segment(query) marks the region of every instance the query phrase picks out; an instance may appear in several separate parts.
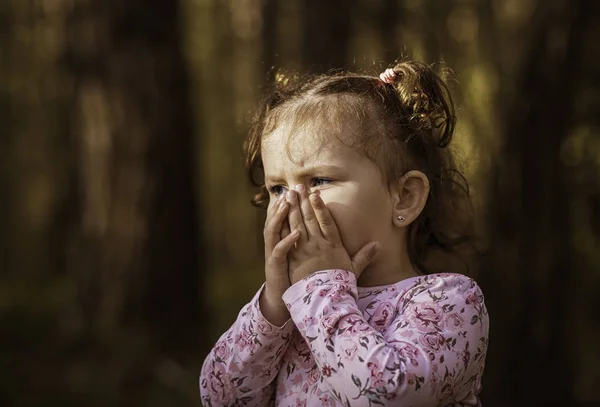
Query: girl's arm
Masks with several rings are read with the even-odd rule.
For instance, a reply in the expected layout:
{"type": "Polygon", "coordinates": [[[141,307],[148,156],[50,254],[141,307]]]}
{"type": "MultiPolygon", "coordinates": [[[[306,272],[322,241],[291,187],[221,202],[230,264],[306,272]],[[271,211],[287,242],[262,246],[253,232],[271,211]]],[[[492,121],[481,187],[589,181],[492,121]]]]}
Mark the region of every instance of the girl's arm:
{"type": "Polygon", "coordinates": [[[293,322],[288,321],[281,327],[274,326],[262,315],[259,304],[259,299],[264,289],[264,285],[249,304],[243,307],[237,319],[230,329],[221,336],[205,360],[202,369],[200,379],[200,390],[202,402],[205,407],[240,405],[247,406],[271,406],[274,399],[275,379],[280,369],[282,358],[286,350],[294,328],[293,322]]]}
{"type": "Polygon", "coordinates": [[[328,270],[315,273],[295,284],[284,293],[284,299],[292,317],[309,346],[321,372],[322,378],[334,396],[345,406],[405,405],[414,407],[421,406],[444,405],[458,401],[465,405],[476,405],[487,346],[488,318],[481,292],[474,281],[464,276],[453,274],[426,276],[402,296],[400,304],[384,302],[370,304],[367,310],[375,314],[373,323],[382,328],[375,330],[363,316],[356,303],[357,294],[355,274],[342,270],[328,270]],[[300,324],[305,316],[312,317],[313,324],[300,324]]]}
{"type": "Polygon", "coordinates": [[[275,380],[280,368],[282,358],[287,348],[294,326],[290,321],[288,312],[281,296],[289,286],[287,254],[299,237],[297,233],[291,233],[281,237],[282,229],[288,213],[289,207],[283,195],[269,203],[264,229],[265,249],[265,270],[266,282],[251,302],[242,309],[235,323],[218,341],[204,362],[200,379],[200,390],[203,405],[212,407],[229,405],[258,406],[268,406],[274,400],[275,380]],[[282,325],[278,327],[273,324],[282,325]]]}

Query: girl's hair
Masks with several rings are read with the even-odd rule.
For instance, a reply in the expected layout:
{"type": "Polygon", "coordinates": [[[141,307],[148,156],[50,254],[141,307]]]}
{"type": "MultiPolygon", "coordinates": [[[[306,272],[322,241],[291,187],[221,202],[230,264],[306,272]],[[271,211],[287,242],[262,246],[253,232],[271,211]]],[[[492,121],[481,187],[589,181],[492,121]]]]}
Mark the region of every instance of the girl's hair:
{"type": "Polygon", "coordinates": [[[393,84],[386,83],[378,77],[348,73],[328,74],[305,78],[276,76],[274,87],[262,104],[252,124],[246,144],[246,164],[252,184],[260,188],[260,192],[251,200],[254,205],[263,208],[268,205],[269,195],[265,186],[261,152],[261,141],[283,121],[295,128],[317,118],[327,121],[327,125],[339,127],[350,118],[359,126],[351,145],[377,165],[388,188],[409,170],[420,170],[428,177],[430,184],[429,198],[421,214],[409,227],[408,251],[411,262],[418,271],[428,273],[433,271],[426,262],[430,256],[445,253],[458,256],[466,266],[465,247],[476,250],[469,188],[466,179],[456,167],[451,151],[447,148],[452,139],[456,120],[453,103],[447,86],[431,67],[421,62],[403,61],[392,67],[397,77],[393,84]]]}

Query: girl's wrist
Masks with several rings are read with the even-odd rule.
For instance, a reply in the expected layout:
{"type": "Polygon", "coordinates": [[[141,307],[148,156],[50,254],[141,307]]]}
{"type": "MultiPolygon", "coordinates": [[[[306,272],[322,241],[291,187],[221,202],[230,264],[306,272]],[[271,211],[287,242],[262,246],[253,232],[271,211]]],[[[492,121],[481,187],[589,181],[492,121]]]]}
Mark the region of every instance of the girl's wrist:
{"type": "Polygon", "coordinates": [[[268,300],[269,304],[274,306],[279,304],[280,301],[283,306],[285,306],[282,299],[283,294],[285,291],[285,289],[277,289],[272,286],[267,282],[263,291],[263,295],[264,295],[266,300],[268,300]]]}
{"type": "Polygon", "coordinates": [[[267,321],[276,326],[279,327],[283,326],[291,317],[283,300],[281,297],[273,297],[273,294],[265,287],[259,299],[260,311],[267,321]]]}

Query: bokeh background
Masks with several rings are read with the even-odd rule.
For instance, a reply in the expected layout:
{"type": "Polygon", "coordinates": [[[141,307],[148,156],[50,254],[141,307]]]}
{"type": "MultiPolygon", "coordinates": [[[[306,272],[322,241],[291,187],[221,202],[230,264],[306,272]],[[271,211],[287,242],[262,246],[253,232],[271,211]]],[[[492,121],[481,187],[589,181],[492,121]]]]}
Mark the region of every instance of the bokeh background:
{"type": "Polygon", "coordinates": [[[600,404],[600,91],[597,85],[600,74],[600,1],[588,0],[166,0],[1,0],[0,5],[0,406],[200,406],[197,380],[203,357],[263,282],[262,222],[265,216],[248,204],[252,193],[243,168],[242,144],[250,119],[265,86],[280,70],[314,73],[343,68],[377,75],[398,57],[420,59],[454,71],[448,78],[458,106],[459,126],[454,144],[473,186],[479,229],[488,242],[488,254],[480,268],[470,271],[484,289],[491,318],[491,337],[482,399],[487,406],[600,404]]]}

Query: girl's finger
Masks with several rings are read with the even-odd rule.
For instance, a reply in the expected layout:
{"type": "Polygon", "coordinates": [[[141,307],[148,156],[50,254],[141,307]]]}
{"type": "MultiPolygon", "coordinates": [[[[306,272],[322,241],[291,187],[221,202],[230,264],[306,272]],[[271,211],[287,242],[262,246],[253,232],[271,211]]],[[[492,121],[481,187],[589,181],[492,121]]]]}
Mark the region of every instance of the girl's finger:
{"type": "Polygon", "coordinates": [[[284,200],[285,196],[285,194],[281,194],[275,201],[273,204],[268,207],[265,222],[265,227],[267,226],[273,216],[277,211],[277,209],[280,203],[284,200]]]}
{"type": "Polygon", "coordinates": [[[275,247],[281,239],[280,235],[283,222],[286,218],[289,208],[289,203],[283,201],[273,208],[273,213],[269,221],[265,226],[264,232],[265,250],[265,256],[268,258],[275,247]]]}
{"type": "Polygon", "coordinates": [[[283,220],[283,223],[282,228],[280,234],[281,239],[283,239],[288,236],[291,232],[289,222],[289,221],[287,218],[283,220]]]}
{"type": "Polygon", "coordinates": [[[297,241],[302,243],[308,241],[308,235],[303,221],[302,216],[298,194],[296,191],[290,190],[287,193],[287,202],[290,204],[289,215],[288,217],[291,230],[297,230],[300,235],[297,241]]]}
{"type": "Polygon", "coordinates": [[[373,259],[379,251],[381,246],[379,242],[370,242],[362,248],[356,253],[352,259],[352,271],[358,278],[362,272],[365,268],[373,259]]]}
{"type": "Polygon", "coordinates": [[[329,241],[333,243],[341,243],[341,237],[336,224],[329,210],[321,198],[318,194],[311,194],[309,198],[315,215],[320,227],[322,235],[329,241]]]}
{"type": "Polygon", "coordinates": [[[309,236],[309,240],[313,237],[322,237],[322,235],[319,224],[312,206],[309,200],[309,195],[306,189],[302,185],[298,194],[300,198],[300,206],[305,227],[306,227],[309,236]]]}
{"type": "Polygon", "coordinates": [[[301,234],[296,230],[292,232],[278,243],[273,249],[271,253],[270,259],[271,265],[276,265],[283,264],[287,259],[287,255],[289,251],[294,245],[299,238],[301,234]]]}

